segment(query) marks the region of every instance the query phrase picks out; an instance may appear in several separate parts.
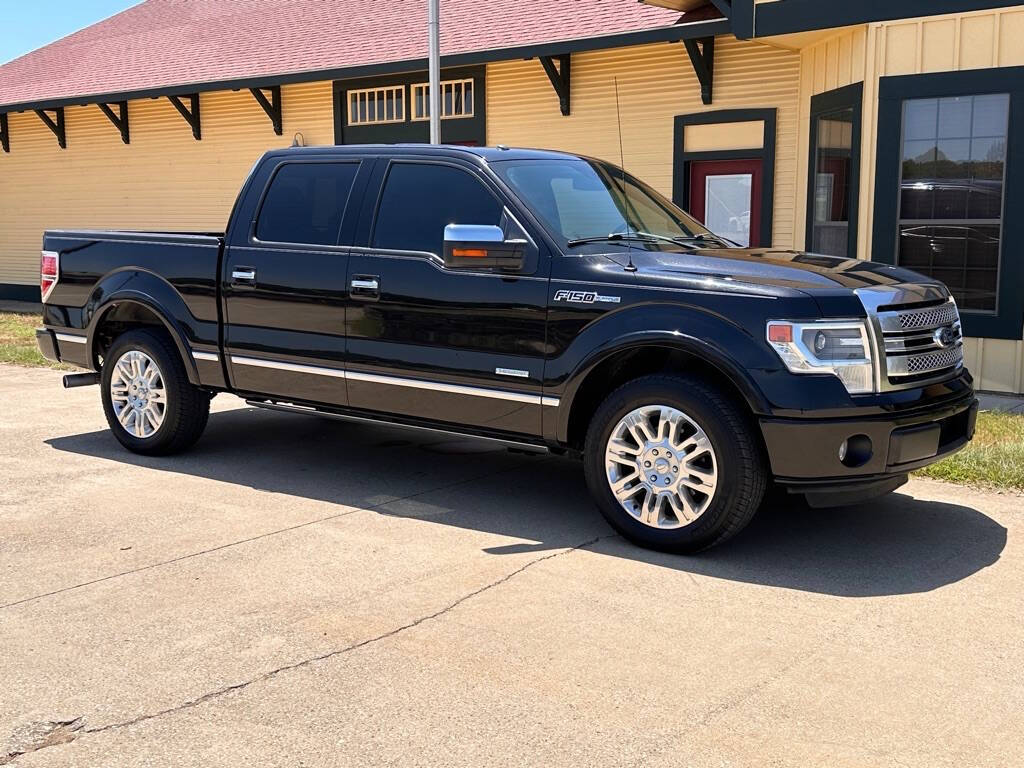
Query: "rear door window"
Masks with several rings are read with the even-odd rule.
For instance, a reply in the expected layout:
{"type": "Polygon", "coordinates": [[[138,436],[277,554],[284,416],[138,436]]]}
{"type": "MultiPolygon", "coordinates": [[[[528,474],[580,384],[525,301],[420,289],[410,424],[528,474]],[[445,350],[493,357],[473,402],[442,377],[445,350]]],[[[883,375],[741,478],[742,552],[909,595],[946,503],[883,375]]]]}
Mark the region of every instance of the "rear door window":
{"type": "Polygon", "coordinates": [[[335,163],[287,163],[279,168],[272,180],[257,221],[256,236],[259,241],[319,245],[337,245],[341,223],[352,186],[359,166],[357,162],[335,163]]]}
{"type": "Polygon", "coordinates": [[[439,255],[443,252],[443,231],[448,224],[501,225],[503,207],[481,181],[468,172],[451,165],[404,163],[394,163],[389,170],[381,197],[371,243],[372,247],[384,249],[427,252],[439,255]]]}

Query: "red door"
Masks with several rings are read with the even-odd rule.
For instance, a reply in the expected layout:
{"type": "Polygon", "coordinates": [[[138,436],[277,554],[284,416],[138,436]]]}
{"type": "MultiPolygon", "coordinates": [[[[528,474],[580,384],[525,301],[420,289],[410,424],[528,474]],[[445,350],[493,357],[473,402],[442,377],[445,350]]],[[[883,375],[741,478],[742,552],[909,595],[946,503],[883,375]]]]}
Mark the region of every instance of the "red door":
{"type": "Polygon", "coordinates": [[[713,232],[734,241],[743,246],[758,247],[762,245],[760,241],[762,186],[762,159],[749,159],[714,161],[696,161],[691,164],[690,179],[690,213],[713,232]]]}

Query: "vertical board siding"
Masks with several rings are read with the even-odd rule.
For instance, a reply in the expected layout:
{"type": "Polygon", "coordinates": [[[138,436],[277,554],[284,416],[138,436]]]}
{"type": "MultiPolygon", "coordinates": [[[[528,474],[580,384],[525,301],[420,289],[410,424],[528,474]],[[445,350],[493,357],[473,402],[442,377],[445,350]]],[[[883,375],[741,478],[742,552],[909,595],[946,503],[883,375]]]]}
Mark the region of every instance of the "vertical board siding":
{"type": "MultiPolygon", "coordinates": [[[[982,68],[1024,66],[1024,5],[1012,8],[880,23],[847,29],[801,50],[801,84],[796,209],[793,213],[799,247],[803,247],[806,211],[809,113],[810,96],[861,80],[865,82],[861,176],[861,214],[858,232],[858,258],[871,258],[877,128],[877,86],[880,77],[982,68]]],[[[1024,393],[1024,341],[968,338],[965,349],[966,362],[981,390],[1024,393]]]]}
{"type": "Polygon", "coordinates": [[[9,114],[11,153],[0,153],[0,283],[38,284],[38,253],[44,229],[93,227],[106,228],[223,231],[238,190],[252,165],[266,149],[289,146],[295,133],[301,132],[307,144],[333,144],[332,87],[330,81],[282,87],[283,136],[274,135],[270,120],[247,90],[201,93],[202,141],[195,140],[187,123],[166,99],[129,101],[130,145],[123,145],[119,132],[95,104],[65,108],[67,150],[60,150],[53,134],[33,112],[9,114]]]}
{"type": "Polygon", "coordinates": [[[487,66],[487,143],[566,150],[619,162],[614,78],[618,79],[624,161],[628,171],[648,182],[664,194],[671,195],[673,163],[673,118],[677,115],[736,108],[778,108],[777,153],[773,242],[779,248],[793,245],[800,53],[773,48],[762,44],[719,38],[716,42],[713,105],[702,104],[699,84],[682,44],[659,44],[576,54],[572,58],[572,115],[564,117],[559,113],[557,97],[538,60],[499,62],[487,66]]]}

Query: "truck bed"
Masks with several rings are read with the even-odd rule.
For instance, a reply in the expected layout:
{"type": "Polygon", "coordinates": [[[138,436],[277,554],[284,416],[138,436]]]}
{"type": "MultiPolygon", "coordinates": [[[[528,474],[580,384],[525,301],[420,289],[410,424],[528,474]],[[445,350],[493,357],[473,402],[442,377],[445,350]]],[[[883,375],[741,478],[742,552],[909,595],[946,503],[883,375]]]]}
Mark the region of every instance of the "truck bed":
{"type": "Polygon", "coordinates": [[[42,250],[58,254],[60,278],[44,305],[44,327],[53,333],[61,360],[89,368],[94,364],[86,343],[74,343],[78,339],[83,342],[100,313],[96,311],[116,299],[149,308],[187,344],[215,350],[219,344],[218,275],[223,234],[211,232],[190,232],[67,229],[45,231],[42,250]]]}

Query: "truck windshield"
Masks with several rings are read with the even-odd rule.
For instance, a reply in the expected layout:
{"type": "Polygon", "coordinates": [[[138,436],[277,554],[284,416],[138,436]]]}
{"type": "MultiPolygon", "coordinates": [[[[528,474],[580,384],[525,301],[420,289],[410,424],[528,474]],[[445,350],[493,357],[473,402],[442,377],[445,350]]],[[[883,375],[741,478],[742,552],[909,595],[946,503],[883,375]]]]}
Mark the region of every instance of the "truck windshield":
{"type": "Polygon", "coordinates": [[[494,161],[491,166],[512,188],[520,198],[545,224],[564,247],[605,240],[625,242],[633,238],[675,242],[697,241],[705,248],[707,238],[716,244],[727,245],[694,219],[645,184],[609,164],[582,159],[559,158],[549,159],[494,161]]]}

